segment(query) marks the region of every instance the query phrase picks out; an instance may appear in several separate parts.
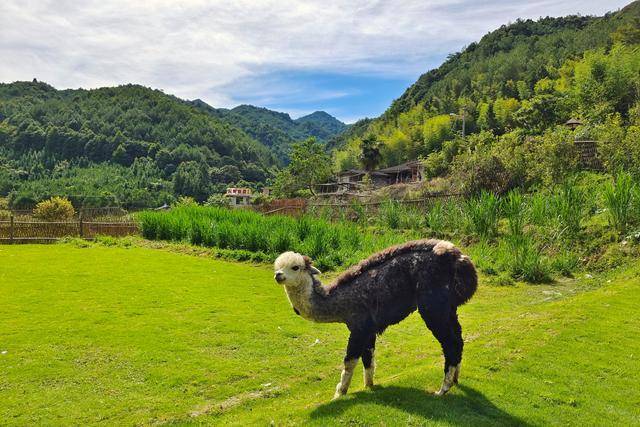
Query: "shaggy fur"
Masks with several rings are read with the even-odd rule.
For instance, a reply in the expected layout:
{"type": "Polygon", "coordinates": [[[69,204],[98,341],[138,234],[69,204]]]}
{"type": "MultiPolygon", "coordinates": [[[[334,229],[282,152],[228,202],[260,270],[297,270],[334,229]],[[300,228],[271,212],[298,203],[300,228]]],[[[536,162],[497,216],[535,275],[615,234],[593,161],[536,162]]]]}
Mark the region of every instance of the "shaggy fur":
{"type": "Polygon", "coordinates": [[[316,277],[320,272],[312,266],[310,258],[291,252],[284,253],[275,261],[276,281],[284,285],[289,300],[295,312],[306,319],[318,322],[336,322],[345,323],[351,332],[341,380],[336,389],[336,397],[346,393],[358,358],[362,358],[365,369],[365,384],[373,386],[374,354],[376,335],[382,333],[388,326],[398,323],[417,309],[428,327],[441,344],[445,357],[445,378],[439,394],[444,394],[458,380],[463,344],[456,308],[470,299],[477,287],[477,276],[473,263],[450,242],[435,240],[419,240],[391,247],[370,257],[343,273],[330,285],[324,287],[316,277]]]}

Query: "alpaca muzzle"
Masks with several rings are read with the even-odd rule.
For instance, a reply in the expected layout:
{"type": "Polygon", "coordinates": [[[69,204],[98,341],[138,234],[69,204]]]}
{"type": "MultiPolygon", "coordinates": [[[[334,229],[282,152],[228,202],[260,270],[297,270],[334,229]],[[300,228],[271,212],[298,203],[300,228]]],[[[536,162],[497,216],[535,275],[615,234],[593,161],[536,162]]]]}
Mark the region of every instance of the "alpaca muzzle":
{"type": "Polygon", "coordinates": [[[280,272],[276,272],[274,278],[276,281],[276,282],[280,283],[284,282],[285,278],[285,277],[284,273],[280,272]]]}

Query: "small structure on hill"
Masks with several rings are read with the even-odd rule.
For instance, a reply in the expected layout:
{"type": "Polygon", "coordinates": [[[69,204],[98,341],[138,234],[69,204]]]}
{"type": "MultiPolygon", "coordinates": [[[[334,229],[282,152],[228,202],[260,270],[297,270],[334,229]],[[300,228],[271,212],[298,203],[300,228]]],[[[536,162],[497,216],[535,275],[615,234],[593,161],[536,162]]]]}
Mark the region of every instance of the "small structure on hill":
{"type": "Polygon", "coordinates": [[[418,182],[422,180],[424,168],[422,164],[419,160],[413,160],[402,164],[378,170],[377,172],[387,175],[387,185],[391,185],[401,183],[405,183],[418,182]]]}
{"type": "Polygon", "coordinates": [[[378,188],[401,183],[409,183],[422,181],[424,168],[422,164],[419,160],[413,160],[402,164],[368,172],[361,169],[349,169],[338,173],[335,181],[322,184],[316,186],[317,192],[321,195],[336,195],[359,191],[366,188],[364,179],[367,174],[370,178],[369,184],[374,188],[378,188]]]}
{"type": "Polygon", "coordinates": [[[576,130],[575,129],[583,124],[582,122],[574,118],[570,118],[565,124],[565,126],[566,126],[572,130],[576,130]]]}
{"type": "Polygon", "coordinates": [[[252,189],[248,188],[228,187],[225,196],[229,198],[229,205],[234,208],[239,207],[245,207],[249,206],[251,201],[252,195],[252,189]]]}

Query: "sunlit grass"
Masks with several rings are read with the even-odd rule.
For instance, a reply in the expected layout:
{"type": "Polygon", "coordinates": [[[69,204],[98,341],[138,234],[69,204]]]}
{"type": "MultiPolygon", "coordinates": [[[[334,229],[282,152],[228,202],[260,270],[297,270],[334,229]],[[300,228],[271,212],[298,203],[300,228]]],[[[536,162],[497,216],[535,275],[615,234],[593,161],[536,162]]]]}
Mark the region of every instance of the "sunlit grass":
{"type": "Polygon", "coordinates": [[[0,419],[3,425],[142,425],[153,424],[188,425],[528,425],[630,425],[637,424],[640,375],[636,367],[640,346],[636,331],[640,329],[638,266],[607,275],[550,285],[493,287],[481,276],[479,291],[470,303],[459,309],[466,344],[460,385],[443,398],[432,397],[442,378],[442,355],[437,343],[416,314],[384,333],[377,341],[377,389],[364,392],[360,371],[355,377],[349,395],[338,401],[331,401],[348,335],[343,325],[309,323],[293,313],[280,286],[274,283],[271,269],[131,246],[127,248],[102,245],[0,246],[0,419]]]}

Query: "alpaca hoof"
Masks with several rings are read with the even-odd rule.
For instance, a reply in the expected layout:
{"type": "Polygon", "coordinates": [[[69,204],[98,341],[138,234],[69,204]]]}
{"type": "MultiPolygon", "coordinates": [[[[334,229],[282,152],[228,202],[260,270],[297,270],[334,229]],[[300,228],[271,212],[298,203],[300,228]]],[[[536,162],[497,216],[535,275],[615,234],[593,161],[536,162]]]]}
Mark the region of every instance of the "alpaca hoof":
{"type": "Polygon", "coordinates": [[[442,388],[436,392],[434,392],[434,395],[438,397],[444,396],[449,390],[449,388],[444,388],[444,387],[442,388]]]}
{"type": "Polygon", "coordinates": [[[442,396],[448,392],[454,384],[456,384],[460,368],[460,364],[456,366],[450,366],[446,373],[441,387],[439,391],[434,394],[437,396],[442,396]]]}
{"type": "Polygon", "coordinates": [[[343,388],[341,383],[339,383],[336,388],[333,398],[333,400],[339,399],[340,397],[344,396],[347,392],[348,391],[343,388]]]}

